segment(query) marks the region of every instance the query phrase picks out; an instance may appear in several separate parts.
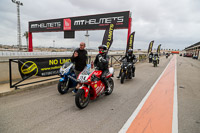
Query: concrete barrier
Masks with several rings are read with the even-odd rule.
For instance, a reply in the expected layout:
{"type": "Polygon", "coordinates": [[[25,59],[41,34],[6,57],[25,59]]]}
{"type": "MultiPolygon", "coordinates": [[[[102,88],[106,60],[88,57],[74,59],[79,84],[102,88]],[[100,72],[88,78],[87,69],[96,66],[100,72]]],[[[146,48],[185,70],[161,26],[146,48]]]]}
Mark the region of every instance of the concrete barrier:
{"type": "MultiPolygon", "coordinates": [[[[9,59],[13,58],[17,59],[18,58],[36,58],[41,57],[39,58],[48,57],[61,57],[65,56],[67,57],[71,57],[72,53],[73,52],[4,52],[0,51],[0,83],[8,83],[9,81],[9,59]]],[[[12,63],[12,77],[13,81],[16,81],[21,79],[21,77],[18,68],[18,64],[16,63],[12,63]]],[[[138,61],[142,61],[146,59],[146,55],[142,53],[137,53],[135,54],[138,60],[138,61]]],[[[109,55],[122,56],[125,54],[122,52],[110,52],[109,55]]],[[[98,52],[89,52],[89,56],[91,56],[91,60],[93,60],[94,62],[95,57],[98,52]]]]}

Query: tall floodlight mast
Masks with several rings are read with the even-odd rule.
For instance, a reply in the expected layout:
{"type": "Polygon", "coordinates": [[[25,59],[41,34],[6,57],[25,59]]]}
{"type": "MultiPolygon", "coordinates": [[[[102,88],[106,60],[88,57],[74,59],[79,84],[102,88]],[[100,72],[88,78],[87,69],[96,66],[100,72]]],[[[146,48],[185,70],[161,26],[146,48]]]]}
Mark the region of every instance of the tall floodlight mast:
{"type": "Polygon", "coordinates": [[[21,37],[21,32],[20,19],[20,6],[24,6],[22,5],[24,4],[19,1],[13,0],[11,1],[17,5],[17,28],[18,34],[17,32],[18,40],[17,38],[18,42],[19,50],[23,49],[22,48],[21,37]]]}

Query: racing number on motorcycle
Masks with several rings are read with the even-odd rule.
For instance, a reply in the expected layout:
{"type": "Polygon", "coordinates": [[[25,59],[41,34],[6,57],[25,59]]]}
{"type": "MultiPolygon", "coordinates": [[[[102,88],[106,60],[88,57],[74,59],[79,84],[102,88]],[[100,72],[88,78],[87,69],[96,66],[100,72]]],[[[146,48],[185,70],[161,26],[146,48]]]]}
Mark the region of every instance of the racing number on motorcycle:
{"type": "Polygon", "coordinates": [[[81,80],[86,80],[86,75],[82,75],[78,78],[81,80]]]}

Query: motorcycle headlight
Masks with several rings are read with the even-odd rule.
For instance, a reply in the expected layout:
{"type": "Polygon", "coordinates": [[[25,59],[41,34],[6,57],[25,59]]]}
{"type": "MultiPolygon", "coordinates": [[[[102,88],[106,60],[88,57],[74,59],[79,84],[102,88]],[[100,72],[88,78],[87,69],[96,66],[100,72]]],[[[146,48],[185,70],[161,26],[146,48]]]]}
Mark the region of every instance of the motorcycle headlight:
{"type": "Polygon", "coordinates": [[[78,79],[77,82],[82,83],[88,83],[90,81],[86,80],[82,80],[78,79]]]}

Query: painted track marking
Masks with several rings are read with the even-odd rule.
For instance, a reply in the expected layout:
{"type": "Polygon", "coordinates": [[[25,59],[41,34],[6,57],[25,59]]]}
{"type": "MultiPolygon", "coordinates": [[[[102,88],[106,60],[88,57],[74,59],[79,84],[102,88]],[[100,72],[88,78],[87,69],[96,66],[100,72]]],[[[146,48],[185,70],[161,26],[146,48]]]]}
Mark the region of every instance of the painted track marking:
{"type": "Polygon", "coordinates": [[[132,133],[178,133],[178,117],[177,111],[178,113],[177,98],[177,86],[176,65],[176,55],[175,55],[168,64],[165,69],[157,80],[148,92],[136,109],[119,132],[120,133],[125,133],[123,132],[132,133]]]}

